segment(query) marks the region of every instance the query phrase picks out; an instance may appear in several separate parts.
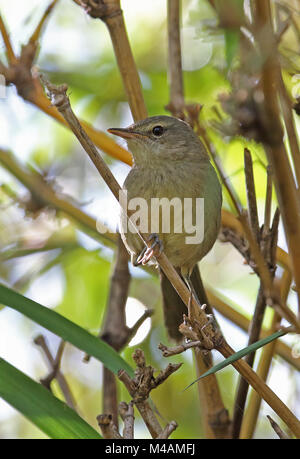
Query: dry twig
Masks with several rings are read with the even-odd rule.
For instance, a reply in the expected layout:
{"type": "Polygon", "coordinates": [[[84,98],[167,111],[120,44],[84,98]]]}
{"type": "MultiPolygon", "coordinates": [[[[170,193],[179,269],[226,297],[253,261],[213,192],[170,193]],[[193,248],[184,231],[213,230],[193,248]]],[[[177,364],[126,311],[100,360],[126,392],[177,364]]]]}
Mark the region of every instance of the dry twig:
{"type": "Polygon", "coordinates": [[[40,335],[35,338],[34,343],[41,347],[50,367],[50,371],[49,375],[41,380],[41,382],[47,389],[51,390],[50,386],[53,379],[56,379],[58,383],[65,398],[66,402],[72,409],[76,410],[76,405],[72,394],[69,386],[64,376],[60,370],[60,364],[64,347],[64,341],[61,342],[59,347],[55,358],[53,358],[45,339],[43,335],[40,335]]]}
{"type": "MultiPolygon", "coordinates": [[[[215,347],[223,356],[227,357],[234,352],[226,342],[222,336],[214,328],[210,323],[204,311],[200,309],[194,298],[190,302],[190,294],[186,286],[176,271],[163,252],[155,258],[177,292],[184,302],[191,307],[197,309],[197,321],[196,328],[199,334],[195,340],[202,340],[202,345],[207,349],[211,349],[215,347]],[[203,327],[205,327],[205,333],[203,333],[203,327]]],[[[46,82],[49,91],[52,99],[52,102],[56,104],[70,126],[76,136],[96,166],[99,172],[108,185],[115,196],[118,196],[120,188],[117,182],[83,129],[71,108],[69,100],[66,94],[67,86],[63,85],[58,88],[46,82]]],[[[242,359],[233,364],[234,366],[260,394],[264,399],[287,424],[296,435],[300,436],[300,422],[274,393],[256,374],[242,359]]],[[[258,246],[256,247],[255,242],[249,228],[249,234],[246,234],[247,238],[251,237],[251,243],[258,252],[261,262],[265,265],[264,260],[258,246]]],[[[138,233],[139,237],[147,243],[143,236],[138,233]]],[[[269,271],[264,272],[269,276],[269,271]]]]}
{"type": "Polygon", "coordinates": [[[284,432],[282,430],[279,426],[271,417],[272,416],[267,415],[267,417],[272,427],[280,439],[290,439],[290,437],[284,432]]]}
{"type": "Polygon", "coordinates": [[[137,349],[133,355],[137,367],[135,371],[135,375],[132,380],[126,372],[127,371],[121,370],[119,371],[118,376],[127,389],[142,417],[153,439],[154,438],[159,438],[163,431],[155,414],[148,401],[149,395],[151,391],[164,382],[167,378],[181,367],[181,364],[169,364],[166,369],[160,372],[157,377],[154,377],[154,368],[150,366],[146,366],[145,358],[142,350],[137,349]]]}

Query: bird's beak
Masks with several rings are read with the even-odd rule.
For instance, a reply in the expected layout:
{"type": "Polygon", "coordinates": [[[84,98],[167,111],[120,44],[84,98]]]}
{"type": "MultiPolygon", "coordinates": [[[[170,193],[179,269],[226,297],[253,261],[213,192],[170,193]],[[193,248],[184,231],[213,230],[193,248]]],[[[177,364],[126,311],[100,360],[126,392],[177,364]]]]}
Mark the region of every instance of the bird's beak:
{"type": "Polygon", "coordinates": [[[106,130],[112,134],[116,135],[125,139],[130,139],[134,138],[143,137],[143,134],[130,130],[132,129],[124,128],[110,128],[106,130]]]}

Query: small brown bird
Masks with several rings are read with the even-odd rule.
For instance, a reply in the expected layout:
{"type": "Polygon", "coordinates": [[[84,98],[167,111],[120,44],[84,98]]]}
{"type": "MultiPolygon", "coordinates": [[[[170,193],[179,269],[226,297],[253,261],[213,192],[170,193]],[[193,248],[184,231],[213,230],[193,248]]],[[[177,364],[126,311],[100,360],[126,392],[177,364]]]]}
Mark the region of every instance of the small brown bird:
{"type": "MultiPolygon", "coordinates": [[[[141,121],[126,128],[112,128],[108,131],[125,139],[134,159],[134,164],[125,181],[123,187],[127,192],[128,202],[140,202],[131,200],[138,198],[143,198],[149,207],[145,215],[148,225],[146,233],[152,233],[151,228],[153,221],[153,201],[157,206],[159,200],[166,198],[170,204],[170,226],[164,229],[164,221],[163,206],[159,206],[159,225],[156,233],[162,244],[165,254],[186,280],[191,289],[190,277],[195,266],[211,249],[217,237],[220,225],[222,198],[221,186],[205,149],[202,143],[189,125],[183,121],[169,116],[154,116],[141,121]],[[202,227],[202,237],[189,240],[192,228],[200,236],[202,227]],[[197,207],[198,202],[204,203],[201,213],[197,207]],[[192,207],[185,206],[186,201],[192,203],[192,207]],[[183,224],[190,220],[188,228],[183,224]],[[201,202],[196,200],[202,198],[201,202]]],[[[169,335],[174,339],[178,340],[182,338],[178,331],[178,327],[182,321],[182,314],[186,310],[181,300],[165,276],[161,273],[165,320],[169,335]]],[[[121,235],[125,245],[131,255],[132,262],[135,264],[144,248],[143,243],[138,236],[127,229],[127,219],[121,218],[120,229],[121,235]]],[[[144,222],[139,222],[141,227],[144,222]]]]}

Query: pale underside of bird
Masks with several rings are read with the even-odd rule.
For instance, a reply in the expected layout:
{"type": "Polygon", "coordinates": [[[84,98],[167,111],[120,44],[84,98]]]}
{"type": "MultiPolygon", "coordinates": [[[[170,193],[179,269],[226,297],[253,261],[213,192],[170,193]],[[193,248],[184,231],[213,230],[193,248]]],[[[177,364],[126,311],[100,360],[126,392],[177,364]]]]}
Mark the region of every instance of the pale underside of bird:
{"type": "MultiPolygon", "coordinates": [[[[196,263],[200,261],[211,249],[218,235],[220,223],[222,200],[221,187],[216,173],[201,141],[188,124],[173,117],[161,116],[148,118],[124,129],[110,129],[109,131],[126,139],[129,149],[134,157],[134,164],[124,183],[123,188],[127,195],[127,203],[134,203],[141,199],[147,204],[147,212],[142,213],[148,222],[139,222],[143,228],[147,227],[147,234],[151,234],[151,225],[153,218],[152,208],[153,200],[167,199],[169,203],[182,203],[179,209],[174,205],[169,206],[169,213],[170,219],[168,231],[164,231],[164,217],[163,208],[159,206],[159,221],[156,233],[162,244],[164,252],[170,261],[175,267],[180,269],[183,276],[188,279],[196,263]],[[202,227],[202,239],[191,244],[191,234],[184,225],[185,219],[202,227]],[[200,217],[197,213],[197,203],[202,202],[200,217]],[[184,204],[188,200],[191,205],[187,210],[184,204]],[[181,216],[181,224],[178,228],[178,220],[181,216]],[[184,215],[186,209],[190,215],[184,215]]],[[[131,255],[134,264],[144,248],[143,242],[134,232],[130,231],[126,215],[122,212],[120,223],[120,232],[125,245],[131,255]]]]}

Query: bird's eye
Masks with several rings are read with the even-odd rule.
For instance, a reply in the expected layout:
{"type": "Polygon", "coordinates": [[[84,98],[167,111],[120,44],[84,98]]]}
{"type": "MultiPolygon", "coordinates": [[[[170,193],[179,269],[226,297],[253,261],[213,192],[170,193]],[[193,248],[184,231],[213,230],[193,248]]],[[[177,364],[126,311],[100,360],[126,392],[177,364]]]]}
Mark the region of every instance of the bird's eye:
{"type": "Polygon", "coordinates": [[[154,135],[154,136],[158,137],[162,135],[164,131],[164,128],[161,126],[155,126],[152,131],[154,135]]]}

